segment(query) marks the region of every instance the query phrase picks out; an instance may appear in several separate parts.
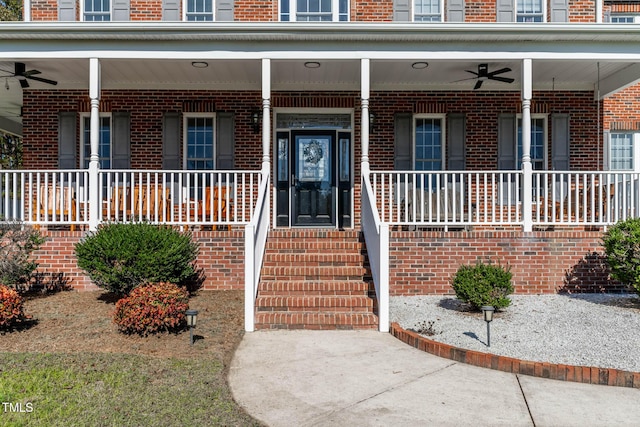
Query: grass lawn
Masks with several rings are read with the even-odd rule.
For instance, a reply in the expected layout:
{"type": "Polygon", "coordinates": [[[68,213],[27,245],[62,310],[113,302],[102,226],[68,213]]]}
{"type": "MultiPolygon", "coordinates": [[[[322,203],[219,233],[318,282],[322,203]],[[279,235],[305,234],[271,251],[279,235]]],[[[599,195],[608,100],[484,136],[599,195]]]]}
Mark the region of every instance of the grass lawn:
{"type": "Polygon", "coordinates": [[[114,303],[99,292],[85,293],[67,292],[28,300],[25,305],[25,312],[36,320],[28,327],[0,335],[0,426],[248,426],[260,424],[247,415],[234,401],[226,381],[227,370],[235,349],[242,336],[243,293],[234,291],[214,292],[201,291],[190,301],[190,306],[200,311],[195,343],[190,347],[188,332],[145,337],[128,336],[118,333],[110,318],[114,303]]]}

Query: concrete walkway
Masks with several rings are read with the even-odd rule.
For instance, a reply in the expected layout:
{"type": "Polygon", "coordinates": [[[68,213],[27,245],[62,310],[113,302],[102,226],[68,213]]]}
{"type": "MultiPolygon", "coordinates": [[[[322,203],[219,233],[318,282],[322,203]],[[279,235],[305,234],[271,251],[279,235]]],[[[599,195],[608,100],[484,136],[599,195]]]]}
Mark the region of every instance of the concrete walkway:
{"type": "Polygon", "coordinates": [[[387,334],[373,331],[262,331],[245,334],[232,362],[229,380],[234,397],[252,416],[273,427],[282,426],[508,426],[636,426],[640,421],[640,389],[572,383],[511,374],[462,364],[418,351],[387,334]]]}

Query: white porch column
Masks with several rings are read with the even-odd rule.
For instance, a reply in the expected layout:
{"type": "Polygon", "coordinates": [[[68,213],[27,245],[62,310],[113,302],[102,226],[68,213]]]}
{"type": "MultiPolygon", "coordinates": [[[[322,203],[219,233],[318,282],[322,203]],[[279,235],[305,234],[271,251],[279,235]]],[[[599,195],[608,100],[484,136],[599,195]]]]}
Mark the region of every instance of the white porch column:
{"type": "Polygon", "coordinates": [[[30,22],[31,20],[31,0],[24,0],[23,9],[23,21],[26,22],[30,22]]]}
{"type": "Polygon", "coordinates": [[[522,153],[523,190],[522,197],[523,221],[523,229],[526,233],[532,231],[532,168],[530,151],[531,143],[531,114],[532,84],[532,59],[524,59],[522,63],[522,153]]]}
{"type": "Polygon", "coordinates": [[[100,207],[99,192],[99,113],[100,91],[100,63],[98,58],[90,58],[89,94],[90,98],[90,150],[91,148],[89,167],[89,228],[92,232],[97,229],[99,222],[100,207]]]}
{"type": "Polygon", "coordinates": [[[370,78],[370,59],[361,59],[361,151],[362,173],[368,173],[369,169],[369,117],[370,78]]]}
{"type": "Polygon", "coordinates": [[[262,156],[263,170],[266,166],[266,172],[270,171],[270,140],[271,134],[270,111],[271,85],[271,64],[270,59],[264,58],[266,59],[262,59],[262,138],[263,154],[262,156]]]}

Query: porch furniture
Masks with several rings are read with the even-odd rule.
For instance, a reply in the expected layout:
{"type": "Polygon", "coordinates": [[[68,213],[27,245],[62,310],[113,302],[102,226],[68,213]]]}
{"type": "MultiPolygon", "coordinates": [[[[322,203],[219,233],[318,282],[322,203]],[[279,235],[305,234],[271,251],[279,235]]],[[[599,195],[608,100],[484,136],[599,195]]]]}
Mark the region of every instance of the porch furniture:
{"type": "MultiPolygon", "coordinates": [[[[213,222],[217,222],[227,218],[228,201],[230,202],[228,186],[216,186],[212,187],[208,186],[204,188],[204,193],[201,199],[189,201],[186,215],[188,220],[202,223],[213,222]]],[[[230,226],[226,225],[226,229],[229,230],[230,226]]]]}
{"type": "MultiPolygon", "coordinates": [[[[32,220],[36,222],[44,220],[63,221],[70,221],[70,231],[75,231],[76,227],[75,222],[77,219],[77,212],[75,192],[69,187],[58,185],[51,185],[43,184],[39,186],[38,193],[33,196],[33,205],[32,220]]],[[[39,229],[39,224],[34,226],[39,229]]]]}
{"type": "Polygon", "coordinates": [[[444,189],[444,188],[437,191],[428,189],[416,189],[415,198],[413,189],[408,190],[408,201],[407,205],[409,218],[413,221],[418,222],[436,223],[446,225],[455,225],[464,221],[465,219],[473,217],[473,204],[470,213],[465,200],[460,191],[450,188],[444,189]],[[416,204],[414,209],[414,199],[416,204]]]}
{"type": "Polygon", "coordinates": [[[597,221],[608,218],[611,201],[615,195],[615,184],[603,185],[588,186],[586,189],[582,187],[573,192],[571,201],[569,195],[566,191],[562,201],[555,201],[555,217],[556,221],[564,220],[573,221],[579,221],[584,218],[588,221],[593,218],[597,221]],[[601,212],[603,217],[601,218],[601,212]]]}
{"type": "Polygon", "coordinates": [[[134,201],[132,204],[131,200],[130,186],[118,185],[111,187],[110,192],[111,193],[108,199],[103,201],[102,215],[104,219],[111,221],[116,220],[124,220],[129,219],[134,211],[132,205],[135,204],[138,199],[138,187],[136,187],[136,194],[134,194],[134,201]]]}
{"type": "Polygon", "coordinates": [[[166,222],[170,217],[170,206],[171,208],[170,197],[171,189],[167,187],[164,188],[151,185],[151,189],[146,186],[134,186],[134,206],[141,200],[141,212],[134,208],[134,215],[136,216],[140,215],[144,219],[154,222],[166,222]]]}

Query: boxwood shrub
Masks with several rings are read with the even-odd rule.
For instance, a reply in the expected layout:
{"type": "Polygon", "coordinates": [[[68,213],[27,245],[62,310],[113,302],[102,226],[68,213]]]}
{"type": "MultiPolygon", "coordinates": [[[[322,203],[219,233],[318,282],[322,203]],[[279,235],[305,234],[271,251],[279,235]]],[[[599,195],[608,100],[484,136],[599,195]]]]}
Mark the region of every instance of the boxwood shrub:
{"type": "Polygon", "coordinates": [[[488,264],[479,262],[475,265],[464,265],[459,267],[452,280],[452,286],[455,292],[457,298],[466,303],[470,304],[473,309],[478,310],[483,306],[488,305],[492,306],[496,309],[504,308],[510,305],[509,294],[513,293],[513,286],[511,282],[512,274],[509,268],[504,268],[500,265],[488,264]]]}
{"type": "Polygon", "coordinates": [[[605,259],[610,269],[611,277],[626,285],[630,285],[640,296],[640,218],[632,218],[617,223],[610,227],[603,235],[603,244],[605,251],[605,259]]]}
{"type": "Polygon", "coordinates": [[[86,237],[75,246],[75,252],[78,264],[98,286],[110,292],[123,296],[142,284],[150,282],[168,282],[180,285],[185,285],[193,281],[197,274],[194,263],[198,253],[198,244],[192,240],[190,233],[182,233],[174,228],[146,223],[111,223],[100,227],[97,231],[86,237]]]}

